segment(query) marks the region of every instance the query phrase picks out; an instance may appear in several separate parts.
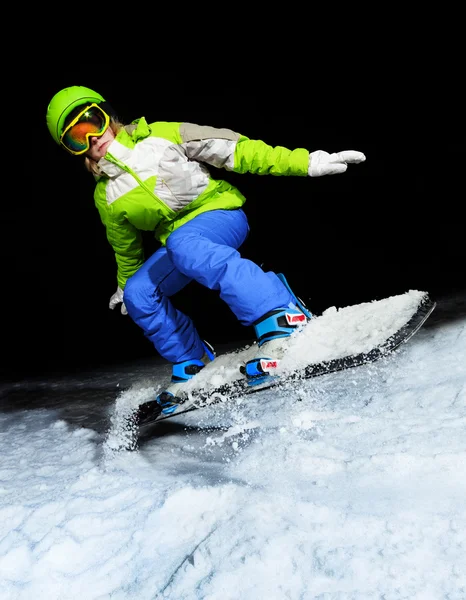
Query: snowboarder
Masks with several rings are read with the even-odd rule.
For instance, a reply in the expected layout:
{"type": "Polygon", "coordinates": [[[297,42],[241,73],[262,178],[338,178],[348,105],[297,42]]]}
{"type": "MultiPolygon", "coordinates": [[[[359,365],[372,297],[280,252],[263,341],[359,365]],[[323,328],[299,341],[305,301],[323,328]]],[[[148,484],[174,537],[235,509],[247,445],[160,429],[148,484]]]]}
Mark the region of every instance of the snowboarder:
{"type": "Polygon", "coordinates": [[[191,318],[175,308],[169,299],[192,280],[218,292],[242,325],[254,327],[258,342],[258,356],[247,365],[246,375],[253,377],[262,372],[261,359],[273,362],[278,356],[280,342],[310,317],[309,313],[284,280],[272,272],[266,272],[238,252],[249,232],[248,220],[242,208],[246,199],[236,187],[225,181],[212,178],[206,165],[241,173],[315,177],[343,173],[349,163],[360,163],[366,159],[360,151],[346,151],[330,154],[321,150],[311,152],[302,148],[291,150],[281,147],[273,147],[230,130],[177,122],[147,122],[143,116],[128,124],[121,123],[115,111],[102,95],[86,87],[74,86],[63,89],[54,95],[47,108],[46,121],[52,139],[72,155],[84,157],[85,165],[96,181],[94,200],[115,255],[117,266],[117,289],[110,299],[109,309],[121,304],[121,313],[128,314],[141,329],[160,355],[172,364],[172,377],[167,389],[156,398],[166,414],[174,412],[182,395],[183,383],[195,376],[215,355],[213,348],[201,338],[191,318]],[[145,261],[141,231],[153,231],[160,248],[145,261]]]}

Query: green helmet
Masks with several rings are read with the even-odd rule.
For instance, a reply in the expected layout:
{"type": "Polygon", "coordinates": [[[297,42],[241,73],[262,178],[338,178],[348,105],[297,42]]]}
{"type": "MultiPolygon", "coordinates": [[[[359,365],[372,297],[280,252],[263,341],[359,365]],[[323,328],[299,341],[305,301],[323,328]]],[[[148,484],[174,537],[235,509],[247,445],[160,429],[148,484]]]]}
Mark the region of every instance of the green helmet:
{"type": "Polygon", "coordinates": [[[56,143],[60,144],[60,137],[67,117],[76,107],[87,103],[91,104],[93,103],[100,104],[106,100],[98,93],[86,87],[80,86],[73,86],[64,89],[54,95],[48,106],[46,120],[49,131],[56,143]]]}

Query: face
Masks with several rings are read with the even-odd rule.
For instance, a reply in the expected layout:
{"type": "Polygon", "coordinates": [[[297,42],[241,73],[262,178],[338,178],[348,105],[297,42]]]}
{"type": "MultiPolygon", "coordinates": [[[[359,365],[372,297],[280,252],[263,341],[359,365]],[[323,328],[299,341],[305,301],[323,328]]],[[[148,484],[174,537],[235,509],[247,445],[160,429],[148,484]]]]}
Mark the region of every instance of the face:
{"type": "Polygon", "coordinates": [[[95,161],[97,161],[101,158],[106,154],[108,148],[115,138],[115,135],[110,127],[108,127],[104,134],[100,137],[91,136],[89,139],[90,144],[90,148],[86,155],[87,156],[95,161]]]}

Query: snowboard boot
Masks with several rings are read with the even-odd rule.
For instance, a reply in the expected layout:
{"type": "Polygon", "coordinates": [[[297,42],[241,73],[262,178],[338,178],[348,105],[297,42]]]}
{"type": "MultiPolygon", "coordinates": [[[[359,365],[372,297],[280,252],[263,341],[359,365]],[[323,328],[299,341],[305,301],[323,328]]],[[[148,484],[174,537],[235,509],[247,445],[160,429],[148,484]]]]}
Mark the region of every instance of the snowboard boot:
{"type": "Polygon", "coordinates": [[[215,351],[211,345],[203,341],[205,352],[201,359],[195,359],[173,364],[172,371],[171,384],[167,389],[157,396],[156,401],[160,408],[161,413],[168,415],[172,414],[185,402],[187,398],[182,389],[184,384],[191,379],[205,367],[209,363],[215,359],[215,351]]]}
{"type": "Polygon", "coordinates": [[[259,350],[255,358],[247,362],[245,366],[241,368],[241,372],[248,378],[250,384],[255,384],[268,377],[273,375],[274,370],[278,368],[279,360],[284,354],[286,347],[286,339],[299,328],[313,317],[302,300],[293,293],[284,275],[276,274],[291,294],[295,305],[293,308],[278,308],[267,313],[253,324],[258,341],[259,350]]]}
{"type": "Polygon", "coordinates": [[[277,369],[279,365],[279,360],[284,354],[286,347],[285,341],[294,331],[307,322],[308,319],[305,314],[296,308],[280,308],[267,313],[258,321],[254,325],[254,327],[258,341],[259,350],[255,358],[247,362],[241,370],[251,382],[259,378],[261,379],[269,375],[273,375],[273,371],[277,369]]]}

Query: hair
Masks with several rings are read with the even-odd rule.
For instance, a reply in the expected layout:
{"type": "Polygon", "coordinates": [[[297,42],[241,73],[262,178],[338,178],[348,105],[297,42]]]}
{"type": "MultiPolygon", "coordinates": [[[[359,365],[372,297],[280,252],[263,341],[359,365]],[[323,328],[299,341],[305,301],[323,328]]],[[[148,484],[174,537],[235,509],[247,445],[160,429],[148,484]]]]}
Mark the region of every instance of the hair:
{"type": "MultiPolygon", "coordinates": [[[[85,155],[84,161],[84,165],[86,169],[96,177],[100,177],[102,174],[97,162],[85,155]]],[[[110,117],[110,121],[109,126],[115,135],[115,136],[126,126],[114,117],[110,117]]]]}

